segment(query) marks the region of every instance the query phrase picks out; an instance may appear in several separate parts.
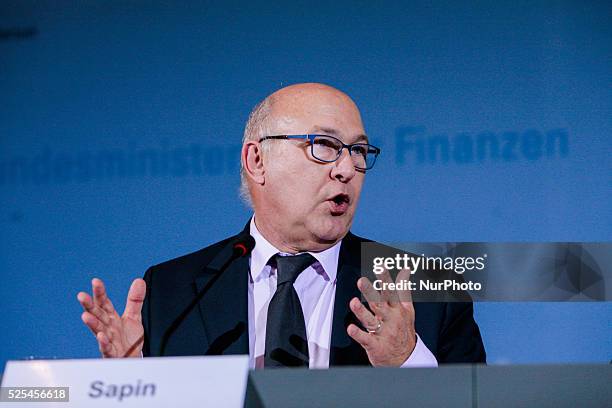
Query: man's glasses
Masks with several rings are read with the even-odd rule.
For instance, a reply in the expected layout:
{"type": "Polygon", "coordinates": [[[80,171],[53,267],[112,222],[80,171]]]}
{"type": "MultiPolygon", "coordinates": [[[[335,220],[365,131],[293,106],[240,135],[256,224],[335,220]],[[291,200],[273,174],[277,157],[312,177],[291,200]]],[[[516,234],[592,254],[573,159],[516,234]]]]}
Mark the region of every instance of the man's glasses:
{"type": "Polygon", "coordinates": [[[313,135],[307,134],[305,135],[279,135],[262,137],[259,142],[266,140],[308,139],[310,143],[312,157],[323,162],[334,162],[340,157],[344,148],[348,149],[351,158],[356,169],[361,170],[370,170],[374,165],[377,157],[381,151],[378,147],[365,143],[345,144],[340,140],[332,136],[326,135],[313,135]]]}

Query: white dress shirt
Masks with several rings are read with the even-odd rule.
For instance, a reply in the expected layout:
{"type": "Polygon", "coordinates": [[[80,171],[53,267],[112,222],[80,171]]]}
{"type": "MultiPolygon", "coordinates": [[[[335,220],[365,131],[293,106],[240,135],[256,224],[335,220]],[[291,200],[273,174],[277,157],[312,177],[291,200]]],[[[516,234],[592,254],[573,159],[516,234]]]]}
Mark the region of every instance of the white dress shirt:
{"type": "MultiPolygon", "coordinates": [[[[309,368],[328,368],[329,364],[333,311],[336,288],[336,278],[341,241],[329,249],[319,252],[309,252],[317,261],[302,272],[294,283],[294,287],[300,300],[304,314],[309,354],[309,368]]],[[[250,225],[250,233],[257,243],[250,256],[250,268],[248,288],[249,368],[262,368],[264,364],[265,342],[268,305],[276,290],[277,282],[276,269],[267,264],[271,257],[281,252],[263,237],[256,227],[253,216],[250,225]]],[[[438,362],[417,334],[417,343],[412,353],[402,366],[436,367],[438,362]]]]}

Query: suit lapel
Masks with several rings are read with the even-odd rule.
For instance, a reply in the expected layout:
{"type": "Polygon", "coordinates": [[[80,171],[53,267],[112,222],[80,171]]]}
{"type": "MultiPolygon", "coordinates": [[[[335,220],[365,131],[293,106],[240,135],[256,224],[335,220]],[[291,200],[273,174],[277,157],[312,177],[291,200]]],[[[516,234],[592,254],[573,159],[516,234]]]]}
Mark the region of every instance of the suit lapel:
{"type": "Polygon", "coordinates": [[[332,327],[330,351],[330,366],[337,365],[368,365],[369,361],[365,352],[361,346],[348,336],[346,329],[350,323],[357,323],[357,319],[349,308],[349,302],[354,297],[360,297],[360,293],[357,287],[357,280],[361,277],[360,262],[360,240],[349,232],[342,242],[339,258],[332,327]]]}
{"type": "Polygon", "coordinates": [[[195,291],[199,291],[213,279],[218,277],[198,304],[199,310],[208,340],[208,348],[204,353],[208,355],[229,354],[249,354],[248,329],[248,307],[247,303],[248,291],[248,256],[241,257],[233,261],[224,272],[220,271],[224,262],[231,256],[234,240],[231,241],[222,249],[199,276],[195,278],[195,291]]]}

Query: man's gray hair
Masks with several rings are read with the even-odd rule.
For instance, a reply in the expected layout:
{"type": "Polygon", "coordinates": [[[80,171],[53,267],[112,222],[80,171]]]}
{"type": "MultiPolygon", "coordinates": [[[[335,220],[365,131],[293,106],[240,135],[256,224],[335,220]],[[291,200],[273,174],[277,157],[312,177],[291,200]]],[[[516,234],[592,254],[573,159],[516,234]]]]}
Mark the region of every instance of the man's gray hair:
{"type": "MultiPolygon", "coordinates": [[[[245,128],[242,142],[243,146],[246,141],[257,141],[261,138],[269,134],[269,119],[271,112],[272,102],[272,98],[269,96],[255,106],[251,112],[247,121],[245,128]]],[[[240,197],[246,205],[252,208],[253,205],[248,187],[244,164],[241,159],[241,166],[240,170],[241,182],[239,193],[240,197]]],[[[270,143],[262,143],[260,147],[262,154],[267,154],[270,150],[270,143]]]]}

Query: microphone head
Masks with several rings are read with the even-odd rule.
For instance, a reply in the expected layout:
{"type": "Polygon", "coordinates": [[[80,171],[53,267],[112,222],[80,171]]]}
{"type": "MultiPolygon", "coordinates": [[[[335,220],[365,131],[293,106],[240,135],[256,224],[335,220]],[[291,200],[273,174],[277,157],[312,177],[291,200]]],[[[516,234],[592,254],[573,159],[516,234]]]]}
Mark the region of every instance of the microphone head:
{"type": "Polygon", "coordinates": [[[249,234],[245,234],[245,235],[235,242],[233,246],[234,252],[238,257],[242,257],[248,255],[254,249],[255,245],[255,241],[253,237],[249,234]]]}

